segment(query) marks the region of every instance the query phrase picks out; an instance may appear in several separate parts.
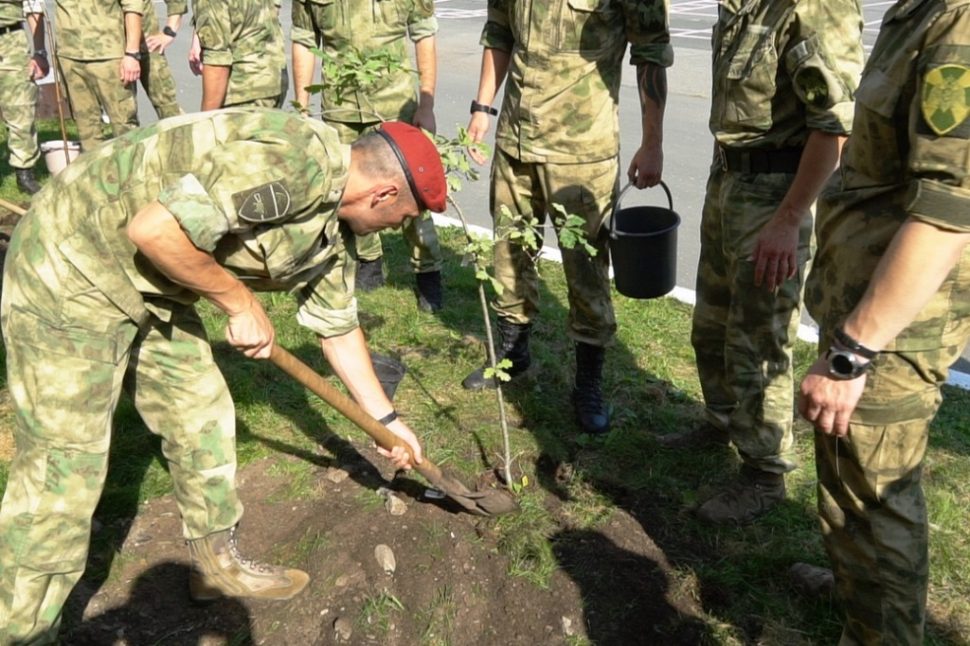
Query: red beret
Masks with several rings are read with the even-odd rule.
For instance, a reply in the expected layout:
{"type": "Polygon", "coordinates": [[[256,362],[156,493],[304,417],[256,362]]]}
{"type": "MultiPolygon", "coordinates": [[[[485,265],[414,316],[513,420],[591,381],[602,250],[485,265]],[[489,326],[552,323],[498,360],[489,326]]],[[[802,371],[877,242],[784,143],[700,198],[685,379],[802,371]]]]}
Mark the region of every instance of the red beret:
{"type": "Polygon", "coordinates": [[[398,121],[382,123],[378,131],[388,143],[399,159],[412,192],[419,207],[425,209],[440,213],[446,210],[447,183],[439,152],[430,137],[417,127],[398,121]]]}

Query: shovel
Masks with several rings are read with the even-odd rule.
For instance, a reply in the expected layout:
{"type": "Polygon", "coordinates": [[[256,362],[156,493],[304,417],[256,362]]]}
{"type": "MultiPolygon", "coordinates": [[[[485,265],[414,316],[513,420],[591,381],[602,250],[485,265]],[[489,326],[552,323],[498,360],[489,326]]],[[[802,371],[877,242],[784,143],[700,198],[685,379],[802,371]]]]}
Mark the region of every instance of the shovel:
{"type": "MultiPolygon", "coordinates": [[[[386,450],[401,446],[411,455],[410,447],[400,438],[363,410],[358,404],[335,388],[326,380],[300,360],[278,345],[274,345],[271,352],[270,361],[354,423],[386,450]]],[[[443,473],[441,469],[425,457],[421,463],[412,465],[432,486],[441,491],[470,513],[483,516],[495,516],[518,511],[518,505],[510,496],[500,490],[472,491],[453,476],[443,473]]]]}

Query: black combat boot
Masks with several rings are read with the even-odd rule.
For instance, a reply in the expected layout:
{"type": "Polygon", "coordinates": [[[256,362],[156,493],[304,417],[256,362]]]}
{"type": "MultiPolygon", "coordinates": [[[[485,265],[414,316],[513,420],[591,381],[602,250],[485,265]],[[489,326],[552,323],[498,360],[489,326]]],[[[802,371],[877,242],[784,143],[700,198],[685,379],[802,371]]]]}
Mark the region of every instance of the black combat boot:
{"type": "Polygon", "coordinates": [[[601,386],[605,352],[605,348],[580,342],[576,344],[576,370],[575,385],[572,394],[578,424],[584,433],[599,435],[608,433],[610,424],[610,414],[607,406],[603,399],[601,386]]]}
{"type": "Polygon", "coordinates": [[[25,193],[33,195],[40,191],[41,187],[37,181],[32,168],[28,168],[26,169],[15,169],[16,181],[18,187],[25,193]]]}
{"type": "Polygon", "coordinates": [[[385,284],[382,257],[379,257],[373,260],[359,260],[355,282],[355,290],[363,292],[368,292],[378,288],[385,284]]]}
{"type": "Polygon", "coordinates": [[[426,312],[437,312],[442,308],[443,302],[441,271],[428,272],[415,274],[416,286],[416,292],[419,309],[426,312]]]}
{"type": "MultiPolygon", "coordinates": [[[[497,327],[502,341],[497,351],[497,363],[507,358],[512,362],[512,366],[505,371],[513,379],[526,371],[531,362],[528,345],[531,328],[531,324],[516,324],[500,317],[497,322],[497,327]]],[[[463,380],[462,386],[469,390],[493,389],[497,387],[497,383],[494,377],[486,379],[484,375],[487,365],[474,371],[463,380]]]]}

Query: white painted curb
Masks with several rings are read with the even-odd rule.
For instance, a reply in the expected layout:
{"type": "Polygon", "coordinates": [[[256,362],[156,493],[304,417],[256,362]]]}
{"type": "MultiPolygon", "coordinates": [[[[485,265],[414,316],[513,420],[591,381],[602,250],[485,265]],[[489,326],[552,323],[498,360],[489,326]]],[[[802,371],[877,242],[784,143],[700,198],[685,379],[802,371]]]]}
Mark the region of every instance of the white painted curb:
{"type": "MultiPolygon", "coordinates": [[[[696,303],[696,295],[694,291],[689,289],[677,286],[670,292],[669,297],[692,306],[696,303]]],[[[947,384],[965,389],[970,391],[970,374],[965,373],[954,370],[950,370],[947,384]]],[[[811,343],[818,343],[818,332],[816,327],[802,324],[799,327],[798,338],[811,343]]],[[[433,213],[433,220],[437,226],[462,227],[460,220],[446,215],[433,213]]],[[[558,248],[544,246],[541,254],[543,259],[561,263],[561,254],[558,248]]],[[[490,238],[493,230],[477,225],[469,225],[470,233],[490,238]]],[[[612,276],[612,266],[610,270],[612,276]]]]}

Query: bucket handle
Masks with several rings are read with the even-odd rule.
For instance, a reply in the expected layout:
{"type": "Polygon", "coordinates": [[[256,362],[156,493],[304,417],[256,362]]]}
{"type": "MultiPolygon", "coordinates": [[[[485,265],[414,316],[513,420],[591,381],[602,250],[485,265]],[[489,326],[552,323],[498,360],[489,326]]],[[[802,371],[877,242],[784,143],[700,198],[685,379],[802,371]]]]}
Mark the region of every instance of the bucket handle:
{"type": "MultiPolygon", "coordinates": [[[[611,237],[614,237],[615,217],[617,211],[624,196],[629,189],[633,186],[631,182],[628,182],[624,188],[622,189],[615,202],[610,218],[609,232],[611,237]]],[[[659,185],[665,193],[668,200],[669,210],[673,211],[673,205],[671,192],[665,183],[661,180],[659,185]]]]}

